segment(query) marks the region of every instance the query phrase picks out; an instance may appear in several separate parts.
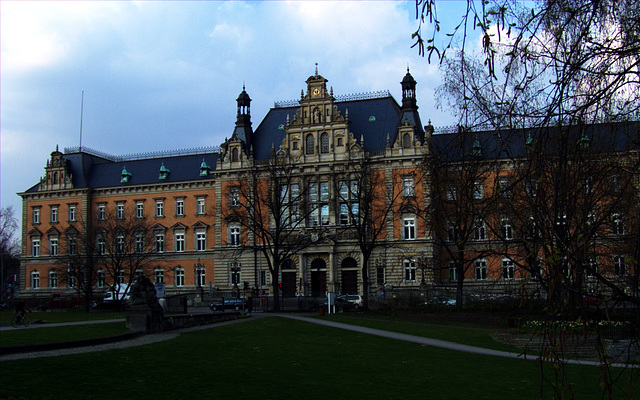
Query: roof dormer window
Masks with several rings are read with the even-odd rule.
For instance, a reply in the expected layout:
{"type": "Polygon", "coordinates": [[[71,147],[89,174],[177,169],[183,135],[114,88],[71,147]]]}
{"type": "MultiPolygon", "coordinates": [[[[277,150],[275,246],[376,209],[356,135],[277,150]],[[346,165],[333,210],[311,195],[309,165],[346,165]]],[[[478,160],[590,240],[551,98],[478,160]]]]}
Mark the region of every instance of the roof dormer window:
{"type": "Polygon", "coordinates": [[[165,164],[162,164],[160,169],[159,172],[159,179],[162,180],[166,180],[170,172],[170,170],[163,165],[165,164]]]}
{"type": "Polygon", "coordinates": [[[123,169],[121,173],[121,183],[128,183],[132,175],[131,173],[127,171],[125,167],[123,167],[123,169]]]}
{"type": "Polygon", "coordinates": [[[205,161],[204,158],[203,160],[200,167],[200,176],[207,176],[209,173],[211,169],[205,161]]]}

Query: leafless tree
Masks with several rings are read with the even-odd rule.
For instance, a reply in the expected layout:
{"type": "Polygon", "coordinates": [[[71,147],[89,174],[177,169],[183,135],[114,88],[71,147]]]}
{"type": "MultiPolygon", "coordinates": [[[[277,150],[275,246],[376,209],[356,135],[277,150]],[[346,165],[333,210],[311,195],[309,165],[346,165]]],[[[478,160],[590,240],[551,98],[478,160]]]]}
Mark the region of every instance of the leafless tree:
{"type": "Polygon", "coordinates": [[[0,291],[3,296],[8,293],[8,287],[9,277],[18,273],[19,269],[19,259],[20,249],[19,242],[15,236],[19,228],[17,219],[15,218],[13,208],[10,206],[0,208],[0,256],[1,268],[0,291]]]}

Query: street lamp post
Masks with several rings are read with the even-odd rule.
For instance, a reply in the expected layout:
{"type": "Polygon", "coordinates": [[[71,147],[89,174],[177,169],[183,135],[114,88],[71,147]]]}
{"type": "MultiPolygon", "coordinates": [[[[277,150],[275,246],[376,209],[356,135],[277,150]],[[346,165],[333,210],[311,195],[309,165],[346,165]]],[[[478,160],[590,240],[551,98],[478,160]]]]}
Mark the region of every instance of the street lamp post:
{"type": "Polygon", "coordinates": [[[204,265],[201,262],[199,257],[196,264],[194,264],[194,275],[195,283],[196,287],[200,289],[201,300],[203,300],[203,296],[202,277],[204,269],[204,265]]]}

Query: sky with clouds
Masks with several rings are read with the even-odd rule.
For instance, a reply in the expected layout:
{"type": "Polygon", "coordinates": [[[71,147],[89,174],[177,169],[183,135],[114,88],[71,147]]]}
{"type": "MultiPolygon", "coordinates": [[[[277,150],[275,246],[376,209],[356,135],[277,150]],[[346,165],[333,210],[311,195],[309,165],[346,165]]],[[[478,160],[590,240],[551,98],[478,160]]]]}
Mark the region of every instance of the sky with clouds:
{"type": "MultiPolygon", "coordinates": [[[[0,109],[1,149],[0,159],[1,207],[13,206],[18,218],[21,211],[21,198],[15,194],[24,191],[38,182],[51,152],[59,145],[61,149],[80,145],[81,108],[82,104],[82,146],[116,155],[220,145],[233,131],[236,114],[236,99],[244,84],[252,100],[251,111],[254,129],[276,101],[298,99],[308,77],[314,73],[315,63],[337,95],[386,90],[401,102],[400,83],[408,67],[418,83],[417,97],[423,122],[431,120],[434,126],[452,125],[455,121],[449,112],[436,109],[435,90],[442,80],[437,64],[430,64],[413,48],[411,35],[417,28],[414,1],[273,1],[257,2],[185,1],[133,2],[99,1],[83,2],[1,1],[0,109]]],[[[443,13],[462,14],[466,3],[462,1],[443,1],[443,13]]]]}

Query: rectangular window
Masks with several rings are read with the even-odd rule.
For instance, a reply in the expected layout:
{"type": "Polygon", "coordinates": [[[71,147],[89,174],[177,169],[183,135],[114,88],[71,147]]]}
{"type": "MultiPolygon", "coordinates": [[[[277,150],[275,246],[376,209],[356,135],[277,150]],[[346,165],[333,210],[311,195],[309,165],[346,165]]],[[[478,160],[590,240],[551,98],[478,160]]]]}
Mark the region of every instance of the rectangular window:
{"type": "Polygon", "coordinates": [[[474,222],[474,240],[485,240],[486,238],[486,234],[485,223],[484,221],[480,219],[476,219],[474,222]]]}
{"type": "Polygon", "coordinates": [[[198,197],[196,203],[196,214],[199,215],[204,215],[205,213],[205,198],[203,197],[198,197]]]}
{"type": "Polygon", "coordinates": [[[404,263],[404,280],[407,281],[412,282],[416,281],[416,275],[417,269],[415,260],[405,260],[404,263]]]}
{"type": "Polygon", "coordinates": [[[100,221],[102,221],[106,219],[106,205],[104,204],[99,204],[97,207],[97,219],[100,221]]]}
{"type": "Polygon", "coordinates": [[[145,252],[145,248],[144,237],[141,233],[137,233],[135,236],[135,245],[136,253],[140,254],[145,252]]]}
{"type": "Polygon", "coordinates": [[[121,254],[125,252],[125,238],[123,234],[118,234],[116,237],[116,252],[119,254],[121,254]]]}
{"type": "Polygon", "coordinates": [[[58,284],[58,273],[55,271],[50,271],[49,274],[49,287],[52,288],[57,288],[58,284]]]}
{"type": "Polygon", "coordinates": [[[40,238],[38,237],[32,237],[31,240],[31,255],[32,257],[36,257],[40,256],[40,238]]]}
{"type": "Polygon", "coordinates": [[[116,219],[122,220],[123,218],[124,220],[124,207],[125,207],[124,203],[120,202],[116,204],[116,219]]]}
{"type": "Polygon", "coordinates": [[[377,267],[376,274],[376,281],[377,285],[382,286],[385,284],[385,268],[380,266],[381,267],[377,267]]]}
{"type": "Polygon", "coordinates": [[[229,264],[230,266],[230,276],[231,284],[233,285],[237,285],[240,283],[241,277],[241,270],[240,265],[238,262],[234,262],[229,264]]]}
{"type": "Polygon", "coordinates": [[[475,279],[478,280],[486,280],[487,278],[487,261],[484,259],[480,259],[475,261],[475,279]]]}
{"type": "Polygon", "coordinates": [[[196,250],[199,251],[205,251],[206,249],[206,233],[204,232],[197,232],[196,235],[196,250]]]}
{"type": "Polygon", "coordinates": [[[175,201],[175,213],[177,217],[180,217],[185,215],[184,202],[184,198],[176,198],[175,201]]]}
{"type": "Polygon", "coordinates": [[[154,270],[154,281],[157,285],[158,284],[164,283],[164,270],[159,268],[154,270]]]}
{"type": "Polygon", "coordinates": [[[77,217],[76,215],[77,213],[77,206],[73,204],[68,206],[68,218],[69,222],[75,222],[77,217]]]}
{"type": "Polygon", "coordinates": [[[106,286],[106,274],[104,270],[98,270],[96,273],[96,284],[98,288],[102,288],[106,286]]]}
{"type": "Polygon", "coordinates": [[[181,252],[185,251],[185,234],[183,230],[174,232],[175,250],[177,252],[181,252]]]}
{"type": "Polygon", "coordinates": [[[238,225],[234,225],[229,227],[229,241],[228,241],[230,246],[239,246],[240,244],[240,226],[238,225]]]}
{"type": "Polygon", "coordinates": [[[497,191],[497,193],[500,197],[505,198],[510,198],[511,196],[510,183],[509,179],[505,178],[503,178],[498,180],[497,191]]]}
{"type": "Polygon", "coordinates": [[[199,287],[205,286],[206,284],[206,271],[204,267],[200,267],[195,269],[195,285],[199,287]]]}
{"type": "Polygon", "coordinates": [[[38,289],[39,287],[40,276],[38,271],[33,271],[31,274],[31,285],[32,289],[38,289]]]}
{"type": "Polygon", "coordinates": [[[144,203],[141,201],[137,201],[136,204],[136,218],[144,218],[144,203]]]}
{"type": "Polygon", "coordinates": [[[51,206],[50,211],[51,223],[57,223],[58,221],[58,206],[51,206]]]}
{"type": "Polygon", "coordinates": [[[184,269],[180,268],[176,268],[175,271],[175,284],[177,287],[181,287],[184,286],[185,282],[184,283],[185,275],[184,269]]]}
{"type": "Polygon", "coordinates": [[[230,188],[229,193],[229,205],[232,207],[236,207],[240,205],[239,200],[240,196],[239,189],[237,188],[230,188]]]}
{"type": "Polygon", "coordinates": [[[473,199],[479,200],[484,198],[484,192],[483,183],[480,181],[475,181],[473,185],[473,199]]]}
{"type": "Polygon", "coordinates": [[[67,273],[67,287],[70,288],[75,288],[76,286],[76,278],[78,271],[77,271],[75,266],[72,262],[68,264],[67,273]]]}
{"type": "Polygon", "coordinates": [[[611,226],[612,234],[615,235],[624,235],[625,233],[624,225],[623,220],[622,214],[618,213],[614,213],[611,217],[611,226]]]}
{"type": "Polygon", "coordinates": [[[32,224],[39,224],[40,222],[40,207],[34,207],[32,210],[32,224]]]}
{"type": "Polygon", "coordinates": [[[509,259],[503,259],[502,262],[502,267],[503,279],[507,280],[511,280],[515,278],[515,266],[513,261],[509,259]]]}
{"type": "Polygon", "coordinates": [[[447,241],[452,242],[454,242],[458,240],[458,230],[454,224],[450,221],[447,221],[446,225],[446,229],[447,241]]]}
{"type": "Polygon", "coordinates": [[[266,271],[260,271],[260,286],[266,286],[267,284],[267,276],[266,271]]]}
{"type": "Polygon", "coordinates": [[[77,253],[77,238],[75,234],[69,234],[67,237],[67,253],[70,255],[76,255],[77,253]]]}
{"type": "Polygon", "coordinates": [[[98,235],[96,239],[96,244],[98,255],[105,255],[106,253],[106,244],[105,237],[102,235],[98,235]]]}
{"type": "Polygon", "coordinates": [[[403,180],[403,196],[406,197],[411,197],[415,196],[414,181],[413,177],[404,177],[403,180]]]}
{"type": "Polygon", "coordinates": [[[502,219],[502,233],[505,240],[512,240],[513,238],[513,228],[509,219],[502,219]]]}
{"type": "Polygon", "coordinates": [[[164,200],[156,200],[155,205],[155,216],[156,218],[160,218],[164,217],[164,200]]]}
{"type": "Polygon", "coordinates": [[[50,249],[49,254],[52,256],[57,256],[59,252],[58,249],[58,238],[57,236],[55,237],[50,237],[49,239],[49,243],[50,249]]]}
{"type": "Polygon", "coordinates": [[[619,276],[621,276],[625,275],[626,269],[625,257],[623,256],[613,256],[614,275],[619,276]]]}
{"type": "Polygon", "coordinates": [[[406,240],[414,240],[416,236],[415,233],[415,219],[413,218],[406,218],[404,219],[403,220],[403,239],[406,240]]]}
{"type": "Polygon", "coordinates": [[[458,271],[455,265],[455,262],[453,261],[449,261],[449,280],[453,282],[457,281],[458,279],[458,271]]]}
{"type": "Polygon", "coordinates": [[[329,183],[327,182],[320,182],[320,201],[323,202],[327,202],[329,199],[329,183]]]}
{"type": "Polygon", "coordinates": [[[308,187],[308,199],[310,203],[316,203],[318,200],[318,187],[317,183],[310,183],[308,187]]]}

